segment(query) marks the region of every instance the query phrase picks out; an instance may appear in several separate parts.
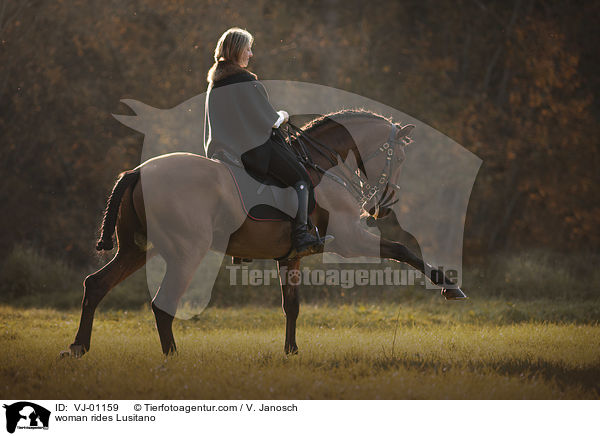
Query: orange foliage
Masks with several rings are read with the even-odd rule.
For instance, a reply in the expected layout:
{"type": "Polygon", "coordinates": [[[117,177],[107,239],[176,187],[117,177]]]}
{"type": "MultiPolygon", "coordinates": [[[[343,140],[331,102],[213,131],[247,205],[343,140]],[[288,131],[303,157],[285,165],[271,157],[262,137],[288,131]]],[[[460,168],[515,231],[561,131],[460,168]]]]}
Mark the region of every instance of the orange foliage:
{"type": "Polygon", "coordinates": [[[456,139],[485,160],[472,195],[465,236],[467,251],[532,246],[578,249],[600,247],[600,202],[594,188],[600,185],[597,123],[598,103],[593,97],[599,86],[591,56],[598,50],[588,33],[595,30],[599,6],[593,2],[579,8],[566,7],[566,1],[501,3],[469,2],[424,4],[420,1],[372,3],[355,0],[298,3],[258,0],[250,6],[240,0],[122,1],[118,5],[88,0],[43,2],[18,10],[9,0],[5,22],[0,23],[0,129],[3,184],[0,248],[4,253],[15,241],[30,240],[58,252],[69,245],[72,260],[88,259],[106,197],[117,174],[138,164],[143,137],[120,124],[109,115],[126,111],[118,100],[132,97],[156,107],[168,108],[204,91],[215,42],[224,29],[236,25],[250,29],[256,38],[252,68],[261,78],[306,81],[346,89],[402,110],[456,139]]]}

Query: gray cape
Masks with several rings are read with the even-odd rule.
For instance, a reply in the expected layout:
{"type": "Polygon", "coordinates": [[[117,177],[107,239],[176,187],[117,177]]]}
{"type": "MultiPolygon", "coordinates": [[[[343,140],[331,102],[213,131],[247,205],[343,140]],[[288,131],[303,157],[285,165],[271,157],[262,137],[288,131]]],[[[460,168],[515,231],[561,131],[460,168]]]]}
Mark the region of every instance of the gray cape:
{"type": "Polygon", "coordinates": [[[217,150],[224,150],[238,158],[244,153],[257,147],[268,141],[272,132],[272,128],[279,116],[269,102],[268,95],[263,85],[257,80],[255,75],[240,67],[221,61],[217,67],[211,79],[206,95],[204,148],[207,157],[211,157],[217,150]]]}

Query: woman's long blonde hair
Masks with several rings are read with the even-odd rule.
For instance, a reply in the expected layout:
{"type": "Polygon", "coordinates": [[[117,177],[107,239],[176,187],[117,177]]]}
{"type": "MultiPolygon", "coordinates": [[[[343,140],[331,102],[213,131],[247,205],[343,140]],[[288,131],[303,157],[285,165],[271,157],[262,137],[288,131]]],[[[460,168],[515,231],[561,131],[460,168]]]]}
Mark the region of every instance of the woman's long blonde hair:
{"type": "Polygon", "coordinates": [[[238,63],[243,51],[247,46],[251,46],[253,42],[253,37],[249,32],[244,29],[235,27],[229,29],[222,34],[217,43],[214,53],[215,64],[211,68],[207,77],[210,79],[220,60],[226,60],[238,63]]]}

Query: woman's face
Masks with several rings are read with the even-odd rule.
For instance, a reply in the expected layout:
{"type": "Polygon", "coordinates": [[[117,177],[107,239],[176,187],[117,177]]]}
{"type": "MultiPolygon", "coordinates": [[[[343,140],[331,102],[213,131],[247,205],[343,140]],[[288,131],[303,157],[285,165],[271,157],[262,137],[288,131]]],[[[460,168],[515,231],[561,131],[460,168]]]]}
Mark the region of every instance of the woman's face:
{"type": "Polygon", "coordinates": [[[240,56],[239,65],[245,69],[248,65],[250,59],[253,55],[252,50],[250,45],[249,45],[245,47],[240,56]]]}

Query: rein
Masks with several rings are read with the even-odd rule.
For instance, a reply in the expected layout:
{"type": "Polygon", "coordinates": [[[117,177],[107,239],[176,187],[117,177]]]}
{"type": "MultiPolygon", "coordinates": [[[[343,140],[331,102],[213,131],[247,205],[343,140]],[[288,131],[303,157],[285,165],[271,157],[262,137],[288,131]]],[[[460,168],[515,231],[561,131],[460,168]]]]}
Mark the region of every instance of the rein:
{"type": "MultiPolygon", "coordinates": [[[[363,210],[369,211],[368,204],[375,199],[375,211],[373,215],[376,219],[381,205],[392,198],[394,191],[386,197],[390,186],[394,189],[400,189],[397,185],[390,182],[389,178],[393,171],[394,163],[400,162],[400,158],[393,159],[397,151],[397,146],[406,146],[412,141],[405,135],[399,140],[395,139],[398,129],[397,125],[392,123],[392,127],[387,141],[371,153],[367,158],[362,160],[363,165],[367,162],[381,154],[385,155],[385,165],[375,184],[371,186],[367,179],[362,175],[359,169],[354,170],[346,164],[339,153],[316,139],[298,127],[288,121],[286,125],[288,129],[284,131],[287,136],[288,142],[300,161],[305,165],[312,168],[340,184],[352,194],[363,210]],[[338,165],[346,172],[340,176],[327,171],[315,163],[309,150],[304,141],[308,142],[316,151],[328,160],[332,167],[338,165]],[[298,151],[291,145],[294,138],[298,146],[298,151]]],[[[384,206],[388,207],[395,204],[398,200],[384,206]]]]}

